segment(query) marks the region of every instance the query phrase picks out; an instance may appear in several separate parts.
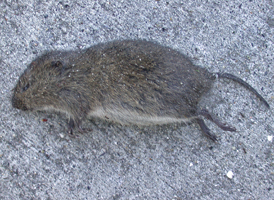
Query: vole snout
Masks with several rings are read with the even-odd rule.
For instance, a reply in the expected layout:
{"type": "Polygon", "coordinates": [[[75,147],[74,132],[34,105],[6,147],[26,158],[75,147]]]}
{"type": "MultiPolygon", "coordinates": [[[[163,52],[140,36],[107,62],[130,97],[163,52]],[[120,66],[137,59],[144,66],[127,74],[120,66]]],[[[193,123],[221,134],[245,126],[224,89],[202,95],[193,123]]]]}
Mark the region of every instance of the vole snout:
{"type": "Polygon", "coordinates": [[[25,111],[29,110],[28,109],[27,107],[22,100],[18,98],[14,95],[12,98],[12,106],[15,108],[25,111]]]}

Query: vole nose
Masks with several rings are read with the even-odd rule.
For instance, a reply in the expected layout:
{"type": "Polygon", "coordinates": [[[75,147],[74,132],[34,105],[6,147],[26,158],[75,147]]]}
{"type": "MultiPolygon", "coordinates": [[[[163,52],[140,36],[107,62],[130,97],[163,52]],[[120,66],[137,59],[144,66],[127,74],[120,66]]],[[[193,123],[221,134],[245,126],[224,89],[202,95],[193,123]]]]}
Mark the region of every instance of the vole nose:
{"type": "Polygon", "coordinates": [[[19,99],[14,96],[12,98],[12,106],[15,108],[20,109],[24,111],[28,110],[27,109],[27,108],[24,104],[22,100],[19,99]]]}

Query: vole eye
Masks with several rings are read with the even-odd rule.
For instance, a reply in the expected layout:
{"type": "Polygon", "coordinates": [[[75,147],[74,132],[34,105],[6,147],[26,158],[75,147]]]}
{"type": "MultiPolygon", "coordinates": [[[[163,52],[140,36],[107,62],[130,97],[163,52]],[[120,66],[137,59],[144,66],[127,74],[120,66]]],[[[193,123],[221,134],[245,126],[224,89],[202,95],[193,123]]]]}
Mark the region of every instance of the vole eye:
{"type": "Polygon", "coordinates": [[[26,91],[29,87],[29,82],[27,85],[22,88],[22,92],[26,91]]]}

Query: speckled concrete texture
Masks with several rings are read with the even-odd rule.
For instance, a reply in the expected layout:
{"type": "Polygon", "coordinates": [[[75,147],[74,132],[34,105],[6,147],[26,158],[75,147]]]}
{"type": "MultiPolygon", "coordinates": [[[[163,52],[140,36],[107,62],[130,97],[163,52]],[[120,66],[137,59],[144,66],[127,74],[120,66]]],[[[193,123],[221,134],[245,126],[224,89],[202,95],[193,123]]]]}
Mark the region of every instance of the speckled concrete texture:
{"type": "Polygon", "coordinates": [[[274,139],[274,117],[273,113],[274,101],[274,61],[273,57],[274,43],[274,3],[270,0],[197,1],[193,0],[179,1],[148,0],[128,1],[83,0],[59,1],[30,0],[26,1],[0,0],[0,80],[1,84],[0,129],[0,199],[125,199],[253,199],[274,199],[274,139]],[[249,83],[260,92],[270,104],[270,109],[266,108],[253,94],[231,81],[221,80],[217,81],[211,91],[206,95],[201,104],[220,118],[236,128],[237,132],[224,132],[210,122],[205,122],[218,137],[219,143],[214,143],[203,136],[197,124],[184,125],[180,124],[147,127],[125,126],[96,119],[87,120],[83,125],[93,130],[73,138],[67,134],[67,118],[62,114],[46,112],[22,112],[11,107],[12,90],[21,74],[35,57],[49,50],[71,50],[82,49],[101,42],[128,38],[154,41],[182,52],[191,58],[195,64],[202,66],[213,72],[227,72],[235,74],[249,83]]]}

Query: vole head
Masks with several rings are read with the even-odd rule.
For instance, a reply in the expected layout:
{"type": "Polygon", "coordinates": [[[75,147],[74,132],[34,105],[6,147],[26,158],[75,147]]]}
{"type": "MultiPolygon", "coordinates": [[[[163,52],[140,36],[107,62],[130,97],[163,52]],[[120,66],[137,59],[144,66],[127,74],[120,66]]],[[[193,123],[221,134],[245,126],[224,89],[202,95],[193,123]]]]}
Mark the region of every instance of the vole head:
{"type": "Polygon", "coordinates": [[[14,93],[12,99],[12,107],[23,110],[42,110],[52,106],[54,101],[57,97],[56,91],[59,83],[59,78],[62,70],[63,64],[59,61],[54,61],[43,59],[37,59],[31,63],[25,71],[21,76],[17,84],[14,89],[14,93]]]}

